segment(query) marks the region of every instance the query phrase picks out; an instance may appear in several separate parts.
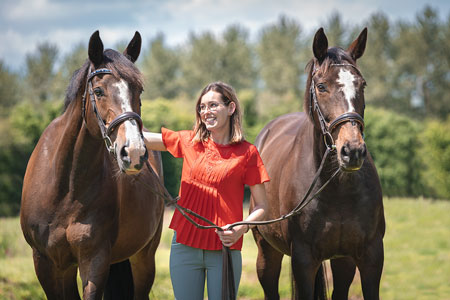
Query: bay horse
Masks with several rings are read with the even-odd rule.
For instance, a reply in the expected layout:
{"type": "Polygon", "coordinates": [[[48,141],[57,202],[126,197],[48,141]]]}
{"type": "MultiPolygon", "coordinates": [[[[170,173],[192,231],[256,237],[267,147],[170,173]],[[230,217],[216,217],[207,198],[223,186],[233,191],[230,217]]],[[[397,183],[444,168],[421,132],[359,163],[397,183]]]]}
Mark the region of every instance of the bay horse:
{"type": "Polygon", "coordinates": [[[21,225],[25,239],[32,248],[35,270],[39,281],[48,299],[80,299],[77,284],[77,268],[82,281],[83,299],[117,298],[124,299],[147,299],[155,277],[155,252],[160,240],[164,206],[162,198],[148,191],[139,181],[144,181],[156,190],[162,190],[157,182],[162,175],[161,158],[159,152],[148,152],[144,144],[140,114],[140,95],[143,90],[143,80],[141,74],[134,64],[139,55],[142,42],[140,34],[136,32],[123,54],[111,49],[104,50],[98,30],[89,39],[88,58],[82,67],[74,73],[67,91],[63,114],[51,122],[42,134],[29,160],[24,179],[20,215],[21,225]],[[148,161],[156,172],[152,174],[148,168],[141,168],[148,161]],[[122,285],[125,290],[118,290],[122,285]],[[112,289],[105,290],[106,285],[112,289]]]}
{"type": "Polygon", "coordinates": [[[314,58],[307,65],[308,75],[304,103],[304,112],[292,113],[278,117],[263,128],[255,142],[271,179],[266,185],[268,204],[266,212],[266,219],[274,219],[287,214],[302,204],[300,200],[307,192],[314,177],[318,176],[313,192],[323,187],[320,193],[308,203],[304,203],[303,209],[292,217],[277,223],[253,228],[253,235],[258,247],[257,266],[258,277],[264,291],[265,299],[279,299],[278,284],[283,255],[291,256],[294,298],[299,299],[322,299],[327,297],[323,281],[322,262],[330,258],[333,280],[332,299],[348,299],[348,291],[354,277],[357,265],[360,273],[364,299],[379,299],[379,289],[384,259],[383,238],[385,230],[385,223],[380,182],[375,166],[363,140],[365,99],[364,94],[365,81],[355,61],[364,54],[367,37],[367,27],[351,44],[347,50],[337,47],[328,48],[328,40],[321,27],[314,36],[313,47],[314,58]],[[326,153],[330,154],[322,160],[326,153]]]}

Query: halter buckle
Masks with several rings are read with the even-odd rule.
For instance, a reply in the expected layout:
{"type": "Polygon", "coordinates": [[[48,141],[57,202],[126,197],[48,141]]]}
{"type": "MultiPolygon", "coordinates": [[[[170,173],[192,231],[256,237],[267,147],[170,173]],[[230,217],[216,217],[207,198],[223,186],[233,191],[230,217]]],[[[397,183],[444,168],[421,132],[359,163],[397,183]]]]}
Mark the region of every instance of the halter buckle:
{"type": "Polygon", "coordinates": [[[324,143],[329,150],[332,151],[336,150],[336,146],[333,138],[330,132],[329,133],[328,131],[323,134],[324,142],[324,143]]]}
{"type": "Polygon", "coordinates": [[[109,136],[107,135],[104,136],[104,141],[107,149],[109,153],[113,154],[113,155],[115,154],[115,150],[112,142],[109,136]]]}

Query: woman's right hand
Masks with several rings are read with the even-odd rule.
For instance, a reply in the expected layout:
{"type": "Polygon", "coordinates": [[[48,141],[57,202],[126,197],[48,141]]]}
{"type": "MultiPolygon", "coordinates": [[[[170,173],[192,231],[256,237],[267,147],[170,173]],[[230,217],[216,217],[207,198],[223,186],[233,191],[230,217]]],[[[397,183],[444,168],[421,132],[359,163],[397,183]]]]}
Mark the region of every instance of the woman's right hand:
{"type": "Polygon", "coordinates": [[[229,229],[230,224],[220,227],[224,230],[221,231],[217,229],[215,230],[224,246],[229,247],[231,246],[239,240],[241,236],[245,234],[247,232],[248,226],[249,225],[239,225],[229,229]]]}

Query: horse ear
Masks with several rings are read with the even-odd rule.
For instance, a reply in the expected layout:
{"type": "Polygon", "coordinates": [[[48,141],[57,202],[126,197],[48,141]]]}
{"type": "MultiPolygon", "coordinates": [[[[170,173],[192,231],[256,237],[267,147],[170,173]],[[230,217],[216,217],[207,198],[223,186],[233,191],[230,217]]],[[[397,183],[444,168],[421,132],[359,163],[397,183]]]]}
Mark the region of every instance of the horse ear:
{"type": "Polygon", "coordinates": [[[127,47],[123,53],[126,57],[127,57],[134,63],[137,59],[140,53],[142,41],[140,33],[137,31],[136,31],[134,36],[127,47]]]}
{"type": "Polygon", "coordinates": [[[364,53],[366,45],[367,39],[367,28],[364,28],[356,40],[352,42],[352,43],[347,50],[347,51],[355,61],[361,57],[364,53]]]}
{"type": "Polygon", "coordinates": [[[313,51],[314,55],[318,60],[320,64],[325,58],[327,54],[328,46],[328,41],[323,29],[324,28],[320,28],[316,33],[314,37],[313,44],[313,51]]]}
{"type": "Polygon", "coordinates": [[[90,38],[88,52],[89,58],[92,63],[96,66],[100,65],[103,60],[103,51],[104,47],[99,35],[99,31],[97,30],[98,31],[94,32],[90,38]]]}

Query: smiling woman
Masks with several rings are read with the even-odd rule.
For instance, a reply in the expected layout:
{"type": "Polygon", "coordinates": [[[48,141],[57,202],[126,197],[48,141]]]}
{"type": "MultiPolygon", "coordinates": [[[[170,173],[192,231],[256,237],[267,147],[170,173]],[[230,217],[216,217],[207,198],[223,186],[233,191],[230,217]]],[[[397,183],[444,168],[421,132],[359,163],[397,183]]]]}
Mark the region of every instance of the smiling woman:
{"type": "MultiPolygon", "coordinates": [[[[237,293],[241,272],[241,252],[243,236],[250,228],[246,225],[240,225],[228,230],[229,225],[242,220],[244,185],[249,185],[255,204],[246,221],[260,220],[264,217],[266,202],[264,183],[269,179],[256,147],[244,140],[242,131],[240,106],[233,87],[221,82],[215,82],[205,86],[196,103],[196,121],[193,130],[176,132],[163,128],[161,134],[144,132],[145,143],[149,149],[169,151],[173,156],[184,158],[181,183],[179,204],[221,226],[223,230],[200,230],[190,223],[176,210],[169,227],[175,231],[171,247],[170,266],[171,279],[176,299],[203,299],[205,276],[207,277],[208,299],[221,299],[222,269],[222,245],[230,247],[233,265],[235,293],[237,293]]],[[[205,222],[198,221],[202,226],[205,222]]]]}

